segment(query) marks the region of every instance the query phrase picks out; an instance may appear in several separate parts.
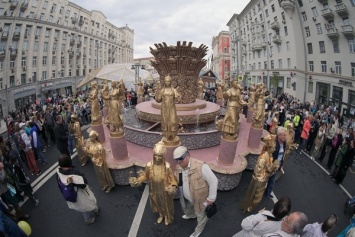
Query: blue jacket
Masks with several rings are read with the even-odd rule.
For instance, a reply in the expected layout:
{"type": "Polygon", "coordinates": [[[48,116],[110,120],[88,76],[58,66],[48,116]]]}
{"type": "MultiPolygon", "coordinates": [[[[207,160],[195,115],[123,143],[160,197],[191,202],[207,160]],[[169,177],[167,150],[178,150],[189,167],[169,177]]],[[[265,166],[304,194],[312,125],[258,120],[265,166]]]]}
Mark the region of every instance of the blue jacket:
{"type": "Polygon", "coordinates": [[[30,131],[31,138],[32,136],[31,143],[32,147],[40,148],[42,147],[41,144],[40,140],[41,140],[39,136],[38,137],[37,128],[36,126],[33,126],[30,131]]]}

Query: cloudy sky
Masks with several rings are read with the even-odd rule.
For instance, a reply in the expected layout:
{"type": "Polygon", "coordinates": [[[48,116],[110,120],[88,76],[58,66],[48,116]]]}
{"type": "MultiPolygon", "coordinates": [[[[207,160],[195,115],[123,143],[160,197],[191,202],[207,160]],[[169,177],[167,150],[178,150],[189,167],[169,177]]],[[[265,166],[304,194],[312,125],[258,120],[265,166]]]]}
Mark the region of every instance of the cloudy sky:
{"type": "Polygon", "coordinates": [[[244,7],[248,4],[248,0],[183,0],[172,1],[168,0],[127,0],[123,1],[113,0],[72,0],[70,1],[88,10],[99,10],[106,16],[108,21],[119,27],[127,25],[135,31],[134,40],[134,58],[148,57],[152,56],[149,51],[149,47],[155,48],[154,44],[157,43],[165,42],[169,45],[176,45],[176,41],[182,41],[193,42],[193,45],[198,47],[201,44],[205,44],[209,49],[208,56],[212,53],[211,48],[213,36],[217,36],[220,31],[229,29],[226,25],[234,13],[240,13],[244,7]]]}

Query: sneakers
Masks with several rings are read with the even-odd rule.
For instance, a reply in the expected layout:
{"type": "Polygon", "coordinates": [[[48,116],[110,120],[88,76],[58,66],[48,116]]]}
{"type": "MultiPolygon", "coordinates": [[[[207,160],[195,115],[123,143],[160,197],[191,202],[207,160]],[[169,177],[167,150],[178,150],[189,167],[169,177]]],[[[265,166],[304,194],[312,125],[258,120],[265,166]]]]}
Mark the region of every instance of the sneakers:
{"type": "Polygon", "coordinates": [[[92,218],[87,221],[84,222],[87,224],[91,224],[95,222],[95,217],[92,218]]]}
{"type": "Polygon", "coordinates": [[[35,204],[33,205],[38,206],[39,204],[39,199],[35,199],[35,204]]]}
{"type": "Polygon", "coordinates": [[[202,232],[195,232],[191,234],[190,237],[196,237],[200,236],[202,232]]]}
{"type": "Polygon", "coordinates": [[[182,218],[187,220],[188,219],[193,219],[198,217],[195,216],[191,216],[183,215],[182,218]]]}
{"type": "Polygon", "coordinates": [[[37,176],[41,174],[42,172],[42,170],[39,170],[36,174],[37,176]]]}
{"type": "Polygon", "coordinates": [[[273,199],[275,197],[273,195],[269,194],[270,195],[266,195],[264,196],[270,199],[273,199]]]}

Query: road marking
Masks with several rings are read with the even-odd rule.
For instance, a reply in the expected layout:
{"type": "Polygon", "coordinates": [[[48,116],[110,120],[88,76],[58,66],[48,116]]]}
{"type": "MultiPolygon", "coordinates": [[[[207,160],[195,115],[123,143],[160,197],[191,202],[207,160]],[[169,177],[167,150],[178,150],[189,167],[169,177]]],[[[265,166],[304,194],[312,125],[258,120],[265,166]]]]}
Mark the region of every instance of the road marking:
{"type": "MultiPolygon", "coordinates": [[[[315,163],[328,175],[330,174],[324,167],[313,159],[311,159],[311,158],[308,154],[303,151],[302,151],[304,155],[305,155],[315,163]]],[[[344,191],[349,198],[351,198],[354,196],[351,196],[349,192],[345,189],[345,187],[340,184],[338,184],[340,188],[344,191]]]]}
{"type": "Polygon", "coordinates": [[[146,204],[148,199],[149,193],[149,188],[147,183],[146,185],[136,213],[132,224],[129,232],[128,237],[136,237],[138,232],[138,231],[141,221],[146,204]]]}

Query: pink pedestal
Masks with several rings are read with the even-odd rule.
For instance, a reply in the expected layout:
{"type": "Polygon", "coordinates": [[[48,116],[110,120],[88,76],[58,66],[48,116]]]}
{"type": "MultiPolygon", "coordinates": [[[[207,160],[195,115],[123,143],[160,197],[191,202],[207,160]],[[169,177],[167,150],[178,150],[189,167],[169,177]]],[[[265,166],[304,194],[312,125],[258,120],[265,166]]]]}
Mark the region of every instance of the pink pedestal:
{"type": "Polygon", "coordinates": [[[220,107],[221,106],[223,105],[223,101],[221,100],[217,100],[216,104],[217,103],[220,107]]]}
{"type": "Polygon", "coordinates": [[[234,162],[236,151],[238,140],[234,141],[229,141],[222,138],[221,139],[219,151],[219,154],[217,158],[217,162],[222,164],[225,165],[229,165],[234,163],[234,162]]]}
{"type": "Polygon", "coordinates": [[[93,125],[92,123],[91,128],[91,129],[99,133],[99,139],[101,143],[105,142],[105,134],[103,125],[102,123],[98,125],[93,125]]]}
{"type": "Polygon", "coordinates": [[[103,108],[103,117],[106,118],[108,114],[108,108],[103,108]]]}
{"type": "Polygon", "coordinates": [[[175,168],[177,164],[176,160],[173,157],[173,153],[176,148],[182,144],[177,144],[179,145],[171,146],[166,146],[167,150],[166,152],[166,156],[165,158],[168,163],[170,163],[172,169],[175,170],[175,168]]]}
{"type": "Polygon", "coordinates": [[[250,127],[250,131],[248,141],[248,146],[253,149],[255,149],[259,147],[261,142],[262,132],[263,134],[263,129],[261,129],[250,127]]]}
{"type": "Polygon", "coordinates": [[[114,160],[118,160],[120,161],[125,160],[129,158],[126,141],[125,136],[117,138],[118,137],[111,137],[110,135],[110,142],[111,146],[112,154],[114,160]]]}
{"type": "Polygon", "coordinates": [[[248,108],[247,117],[247,122],[250,123],[252,122],[253,110],[252,110],[248,108]]]}

